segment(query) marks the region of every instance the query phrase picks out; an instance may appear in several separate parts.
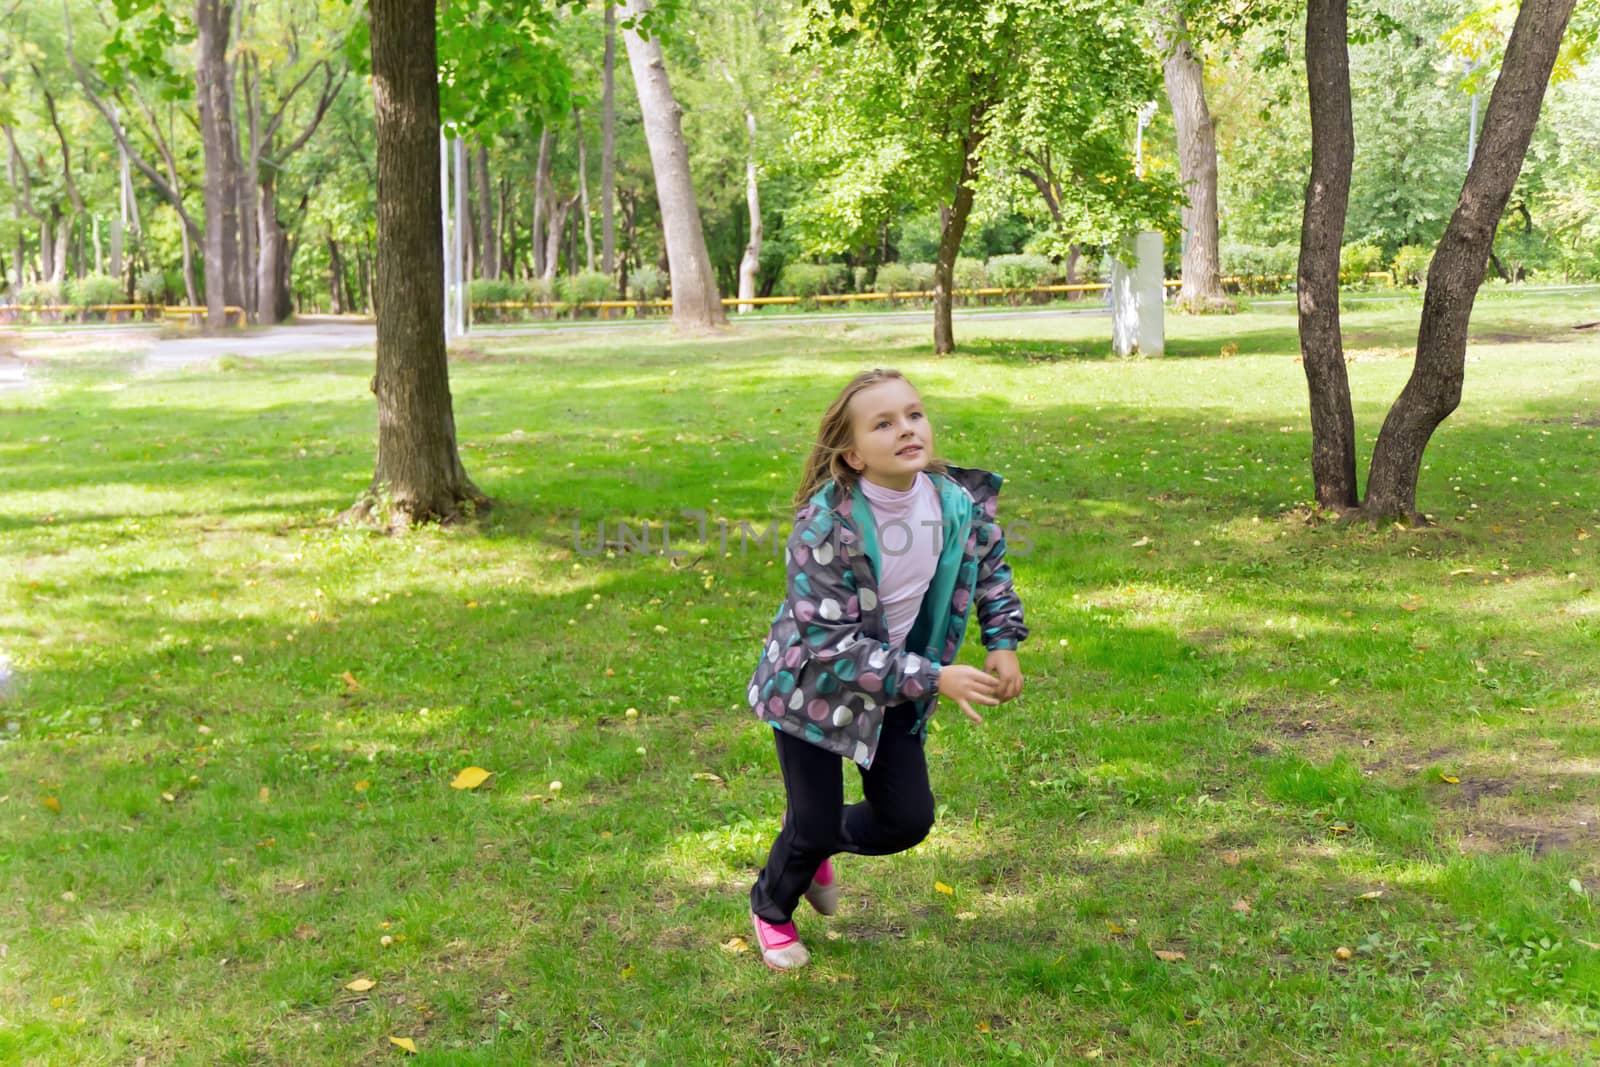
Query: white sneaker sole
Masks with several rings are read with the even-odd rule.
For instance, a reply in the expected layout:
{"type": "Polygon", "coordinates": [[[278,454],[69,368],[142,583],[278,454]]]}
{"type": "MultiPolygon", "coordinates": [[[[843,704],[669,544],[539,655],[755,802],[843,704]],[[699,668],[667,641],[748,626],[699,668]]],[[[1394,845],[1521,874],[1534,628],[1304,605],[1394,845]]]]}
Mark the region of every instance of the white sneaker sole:
{"type": "Polygon", "coordinates": [[[756,946],[760,951],[764,962],[771,969],[779,971],[790,971],[799,969],[809,964],[811,956],[802,942],[797,941],[780,949],[767,949],[762,945],[759,928],[756,924],[756,916],[752,913],[752,925],[755,936],[756,946]]]}

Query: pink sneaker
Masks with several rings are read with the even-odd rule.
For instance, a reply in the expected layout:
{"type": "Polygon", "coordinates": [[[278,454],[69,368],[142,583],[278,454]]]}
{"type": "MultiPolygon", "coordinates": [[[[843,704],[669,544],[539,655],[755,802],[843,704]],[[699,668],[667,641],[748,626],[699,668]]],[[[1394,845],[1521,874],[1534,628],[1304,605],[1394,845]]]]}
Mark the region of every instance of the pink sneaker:
{"type": "Polygon", "coordinates": [[[817,870],[810,885],[803,895],[818,913],[827,916],[835,914],[838,904],[839,892],[830,859],[825,859],[817,870]]]}
{"type": "Polygon", "coordinates": [[[783,971],[798,969],[807,965],[810,961],[809,953],[799,938],[796,928],[792,921],[781,925],[771,924],[752,912],[753,924],[763,960],[771,969],[783,971]]]}

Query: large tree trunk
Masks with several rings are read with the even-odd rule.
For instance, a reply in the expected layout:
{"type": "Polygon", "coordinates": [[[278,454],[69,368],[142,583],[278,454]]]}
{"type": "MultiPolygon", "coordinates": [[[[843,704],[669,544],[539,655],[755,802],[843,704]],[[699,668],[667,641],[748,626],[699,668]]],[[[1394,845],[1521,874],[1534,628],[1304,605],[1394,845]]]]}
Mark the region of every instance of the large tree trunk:
{"type": "Polygon", "coordinates": [[[1386,418],[1374,449],[1364,510],[1371,519],[1419,519],[1415,501],[1422,456],[1434,430],[1456,409],[1461,397],[1469,320],[1497,228],[1521,169],[1575,0],[1523,0],[1484,119],[1480,142],[1456,206],[1430,264],[1413,373],[1386,418]]]}
{"type": "MultiPolygon", "coordinates": [[[[659,37],[643,38],[634,27],[625,31],[625,43],[642,113],[662,217],[669,265],[673,325],[680,329],[700,329],[727,324],[705,242],[703,228],[694,193],[681,126],[681,110],[671,90],[659,37]]],[[[635,19],[650,9],[650,0],[627,0],[626,14],[635,19]]]]}
{"type": "Polygon", "coordinates": [[[282,320],[285,301],[281,288],[284,282],[285,232],[277,214],[274,168],[269,167],[259,173],[259,199],[257,211],[258,229],[257,291],[255,300],[259,321],[264,324],[276,324],[282,320]]]}
{"type": "Polygon", "coordinates": [[[1339,292],[1339,256],[1346,219],[1354,149],[1347,39],[1347,0],[1309,0],[1306,28],[1306,57],[1312,136],[1312,167],[1306,192],[1297,280],[1300,347],[1308,385],[1312,431],[1312,468],[1317,505],[1342,511],[1358,506],[1353,416],[1340,329],[1339,292]]]}
{"type": "Polygon", "coordinates": [[[1195,311],[1233,307],[1221,288],[1218,243],[1217,192],[1218,173],[1214,128],[1204,95],[1203,69],[1183,14],[1172,0],[1164,0],[1157,15],[1157,44],[1164,58],[1165,83],[1177,131],[1180,175],[1188,201],[1181,211],[1185,240],[1182,256],[1182,285],[1178,300],[1195,311]]]}
{"type": "Polygon", "coordinates": [[[982,114],[974,111],[968,136],[964,139],[963,166],[952,203],[940,205],[941,236],[935,274],[934,303],[934,346],[936,354],[947,354],[955,350],[952,316],[953,290],[953,269],[970,215],[974,199],[973,181],[977,170],[977,153],[982,140],[982,133],[976,130],[982,114]]]}
{"type": "Polygon", "coordinates": [[[535,193],[532,232],[533,274],[543,278],[546,274],[544,238],[546,213],[551,209],[551,154],[554,133],[548,127],[541,131],[535,177],[535,193]]]}
{"type": "Polygon", "coordinates": [[[760,255],[763,237],[763,228],[757,177],[756,150],[756,120],[753,110],[746,108],[745,113],[748,136],[748,152],[746,170],[746,197],[749,216],[750,234],[739,268],[739,312],[744,313],[754,310],[755,304],[746,302],[755,298],[757,279],[760,267],[760,255]]]}
{"type": "Polygon", "coordinates": [[[488,504],[464,472],[457,447],[444,334],[444,262],[441,223],[439,101],[434,0],[371,0],[371,41],[377,141],[377,355],[373,386],[378,408],[378,451],[374,478],[366,498],[352,512],[368,515],[388,497],[390,528],[402,529],[414,522],[456,517],[466,501],[488,504]]]}
{"type": "Polygon", "coordinates": [[[208,328],[218,328],[226,324],[226,306],[237,287],[238,255],[238,225],[234,159],[237,155],[228,78],[227,50],[232,24],[233,3],[220,0],[197,0],[195,18],[198,34],[196,78],[205,165],[204,192],[206,219],[203,250],[208,328]]]}
{"type": "Polygon", "coordinates": [[[614,95],[615,39],[615,5],[607,1],[605,5],[605,31],[602,97],[602,157],[601,166],[602,270],[609,275],[616,269],[615,170],[615,153],[616,119],[614,95]]]}
{"type": "Polygon", "coordinates": [[[479,266],[481,278],[496,280],[499,276],[498,242],[489,168],[489,153],[487,144],[480,141],[477,148],[475,165],[479,207],[478,233],[479,239],[479,266]]]}

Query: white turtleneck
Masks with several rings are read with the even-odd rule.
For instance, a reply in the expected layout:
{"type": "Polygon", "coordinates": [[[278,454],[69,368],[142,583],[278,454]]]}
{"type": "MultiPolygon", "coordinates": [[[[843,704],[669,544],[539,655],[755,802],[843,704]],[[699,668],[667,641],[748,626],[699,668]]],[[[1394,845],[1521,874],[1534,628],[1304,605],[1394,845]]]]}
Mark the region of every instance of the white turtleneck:
{"type": "Polygon", "coordinates": [[[893,647],[901,648],[915,621],[923,599],[935,573],[942,544],[942,507],[937,489],[926,473],[919,473],[911,488],[901,491],[880,486],[863,477],[858,483],[870,506],[875,522],[881,564],[878,594],[893,647]]]}

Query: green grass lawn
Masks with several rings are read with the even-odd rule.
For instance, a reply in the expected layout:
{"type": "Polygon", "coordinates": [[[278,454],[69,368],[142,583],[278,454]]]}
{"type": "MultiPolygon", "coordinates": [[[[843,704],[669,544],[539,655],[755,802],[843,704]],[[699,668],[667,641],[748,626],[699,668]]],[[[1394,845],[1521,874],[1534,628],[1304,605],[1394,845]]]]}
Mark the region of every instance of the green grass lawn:
{"type": "MultiPolygon", "coordinates": [[[[1309,431],[1291,307],[1168,323],[1172,354],[1156,362],[1110,358],[1104,318],[960,322],[961,356],[933,359],[926,325],[803,324],[679,340],[659,331],[474,339],[452,366],[456,416],[468,472],[499,503],[475,523],[391,539],[333,522],[370,480],[375,432],[370,353],[221,361],[179,375],[142,375],[122,352],[24,341],[41,382],[0,396],[0,643],[14,676],[0,706],[0,1063],[342,1064],[405,1057],[394,1036],[434,1063],[1593,1063],[1600,1054],[1600,441],[1600,337],[1568,326],[1600,317],[1600,294],[1481,297],[1462,404],[1428,449],[1419,504],[1438,524],[1418,530],[1307,523],[1309,431]],[[748,948],[747,889],[784,806],[769,731],[744,709],[744,686],[782,589],[782,560],[732,531],[781,519],[822,407],[854,371],[898,366],[924,391],[944,457],[1001,471],[1018,588],[1030,614],[1026,693],[979,728],[943,712],[929,738],[939,825],[911,854],[839,863],[845,901],[836,919],[799,914],[816,963],[800,975],[771,974],[748,948]],[[670,527],[678,559],[634,551],[588,554],[618,520],[670,527]],[[495,772],[477,791],[449,787],[471,764],[495,772]],[[683,510],[709,513],[705,544],[683,510]]],[[[1353,305],[1345,316],[1362,460],[1410,366],[1416,303],[1353,305]]]]}

